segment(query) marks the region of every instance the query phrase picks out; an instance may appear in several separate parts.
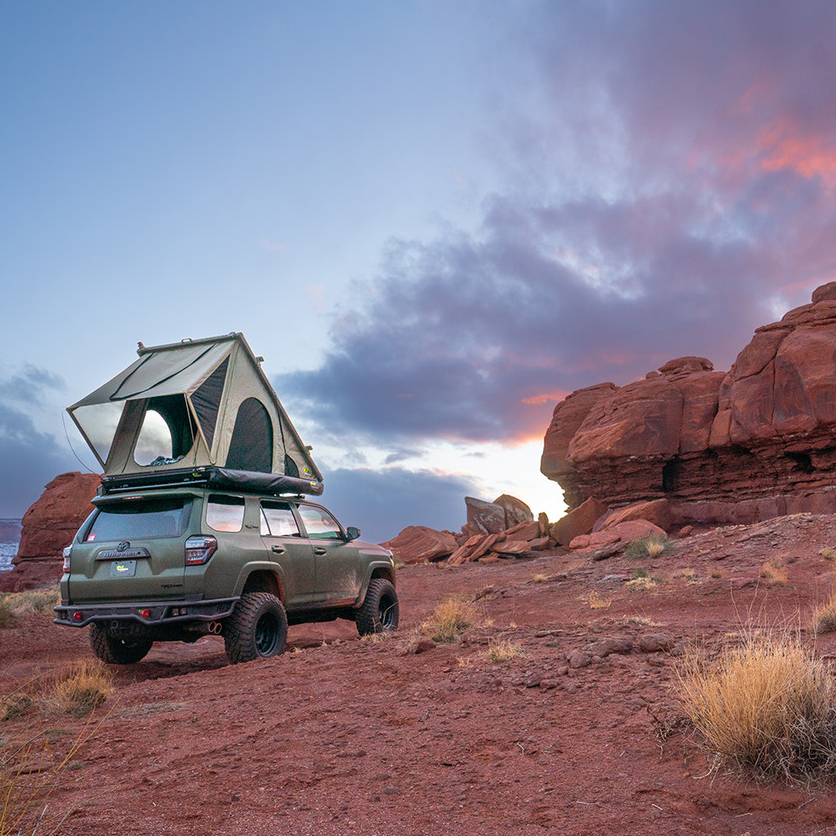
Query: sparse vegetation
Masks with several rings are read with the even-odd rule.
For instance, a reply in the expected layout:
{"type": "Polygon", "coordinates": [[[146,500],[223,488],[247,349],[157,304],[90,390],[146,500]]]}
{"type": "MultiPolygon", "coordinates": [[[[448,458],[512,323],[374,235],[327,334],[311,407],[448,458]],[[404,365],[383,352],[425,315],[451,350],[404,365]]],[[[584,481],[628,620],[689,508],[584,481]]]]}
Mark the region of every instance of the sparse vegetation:
{"type": "Polygon", "coordinates": [[[113,690],[113,680],[111,672],[104,664],[97,660],[77,663],[66,668],[59,672],[52,684],[45,699],[46,703],[61,712],[81,716],[87,714],[104,703],[113,690]]]}
{"type": "Polygon", "coordinates": [[[490,661],[494,663],[503,663],[508,662],[516,658],[527,655],[527,651],[520,645],[516,644],[509,640],[503,640],[499,641],[491,641],[489,644],[487,654],[490,661]]]}
{"type": "Polygon", "coordinates": [[[17,617],[32,614],[51,613],[53,607],[60,602],[59,586],[55,585],[44,589],[32,590],[16,593],[12,593],[0,596],[0,628],[10,626],[17,617]]]}
{"type": "Polygon", "coordinates": [[[827,601],[815,609],[812,616],[812,628],[814,633],[818,635],[830,632],[836,631],[836,592],[834,592],[827,601]]]}
{"type": "Polygon", "coordinates": [[[590,609],[596,610],[601,609],[606,609],[610,607],[612,603],[612,598],[610,597],[605,598],[599,595],[596,591],[593,590],[588,593],[587,599],[590,609]]]}
{"type": "Polygon", "coordinates": [[[789,580],[786,571],[777,560],[771,560],[764,563],[761,568],[759,574],[760,579],[772,586],[785,586],[789,580]]]}
{"type": "Polygon", "coordinates": [[[625,557],[629,559],[651,558],[655,558],[673,551],[674,547],[674,542],[667,537],[663,538],[657,536],[651,535],[634,541],[628,544],[625,550],[625,557]]]}
{"type": "Polygon", "coordinates": [[[780,778],[808,783],[836,776],[836,686],[826,665],[801,646],[798,638],[783,634],[778,637],[750,634],[739,644],[725,648],[713,660],[695,652],[687,655],[677,670],[682,704],[685,712],[716,757],[715,765],[727,764],[761,778],[780,778]]]}
{"type": "Polygon", "coordinates": [[[640,576],[626,582],[625,587],[631,592],[649,591],[653,589],[657,586],[657,581],[652,578],[645,576],[640,576]]]}
{"type": "Polygon", "coordinates": [[[476,623],[478,619],[477,609],[471,600],[460,596],[452,596],[445,599],[438,604],[428,619],[423,622],[420,628],[421,633],[428,636],[438,643],[450,643],[456,641],[460,634],[469,627],[476,623]]]}
{"type": "Polygon", "coordinates": [[[829,547],[825,547],[820,551],[820,555],[825,559],[831,561],[836,561],[836,549],[829,547]]]}

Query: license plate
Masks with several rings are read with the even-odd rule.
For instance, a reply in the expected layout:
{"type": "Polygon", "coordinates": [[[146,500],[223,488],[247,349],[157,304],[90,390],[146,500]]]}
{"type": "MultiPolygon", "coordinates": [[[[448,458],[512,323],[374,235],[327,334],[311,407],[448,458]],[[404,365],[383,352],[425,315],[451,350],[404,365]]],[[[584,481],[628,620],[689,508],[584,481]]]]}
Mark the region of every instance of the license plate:
{"type": "Polygon", "coordinates": [[[110,565],[110,577],[134,577],[136,570],[136,560],[124,560],[122,561],[113,561],[110,565]]]}

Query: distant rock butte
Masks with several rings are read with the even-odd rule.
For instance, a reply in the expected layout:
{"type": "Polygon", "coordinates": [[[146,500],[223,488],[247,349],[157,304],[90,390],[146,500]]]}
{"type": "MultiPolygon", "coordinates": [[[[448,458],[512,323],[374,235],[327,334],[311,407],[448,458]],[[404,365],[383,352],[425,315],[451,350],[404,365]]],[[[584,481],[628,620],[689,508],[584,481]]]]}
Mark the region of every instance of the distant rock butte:
{"type": "Polygon", "coordinates": [[[22,527],[17,556],[13,560],[15,568],[12,572],[4,573],[0,582],[0,591],[17,591],[36,587],[60,579],[62,563],[61,558],[63,549],[70,544],[77,530],[92,510],[90,503],[100,483],[99,475],[74,472],[59,475],[48,484],[40,498],[28,509],[22,520],[22,527]]]}
{"type": "Polygon", "coordinates": [[[540,471],[561,485],[570,512],[591,499],[608,507],[612,522],[643,516],[664,527],[694,523],[749,523],[796,512],[836,513],[836,281],[816,289],[811,303],[791,311],[778,322],[760,327],[728,372],[716,371],[706,358],[685,357],[670,361],[644,379],[619,388],[608,382],[576,391],[556,406],[544,443],[540,471]],[[650,502],[643,511],[630,512],[625,506],[650,502]]]}

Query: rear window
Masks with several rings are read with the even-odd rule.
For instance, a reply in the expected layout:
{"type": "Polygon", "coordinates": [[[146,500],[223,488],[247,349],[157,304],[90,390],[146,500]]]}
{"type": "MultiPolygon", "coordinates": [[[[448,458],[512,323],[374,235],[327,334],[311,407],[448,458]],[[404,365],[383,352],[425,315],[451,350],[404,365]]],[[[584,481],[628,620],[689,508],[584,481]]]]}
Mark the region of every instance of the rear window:
{"type": "Polygon", "coordinates": [[[99,509],[85,538],[86,542],[120,540],[144,539],[179,536],[184,532],[188,524],[192,503],[191,497],[171,497],[152,500],[134,501],[130,500],[105,506],[99,509]]]}
{"type": "Polygon", "coordinates": [[[245,508],[245,503],[243,497],[233,497],[218,495],[209,496],[207,507],[206,518],[208,526],[218,532],[237,532],[241,530],[243,523],[245,508]]]}

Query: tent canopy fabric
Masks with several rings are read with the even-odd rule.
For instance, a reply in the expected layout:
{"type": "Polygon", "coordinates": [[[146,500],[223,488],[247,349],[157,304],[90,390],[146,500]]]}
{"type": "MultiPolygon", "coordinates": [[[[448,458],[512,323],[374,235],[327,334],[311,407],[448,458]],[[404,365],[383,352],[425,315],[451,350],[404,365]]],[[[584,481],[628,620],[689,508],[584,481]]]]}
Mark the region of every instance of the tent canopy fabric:
{"type": "Polygon", "coordinates": [[[292,488],[305,492],[322,493],[322,476],[300,438],[242,334],[234,333],[223,336],[137,349],[140,358],[95,391],[68,408],[68,412],[103,467],[106,477],[153,475],[157,480],[162,472],[212,466],[242,473],[242,485],[248,472],[291,477],[292,488]]]}

